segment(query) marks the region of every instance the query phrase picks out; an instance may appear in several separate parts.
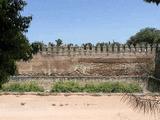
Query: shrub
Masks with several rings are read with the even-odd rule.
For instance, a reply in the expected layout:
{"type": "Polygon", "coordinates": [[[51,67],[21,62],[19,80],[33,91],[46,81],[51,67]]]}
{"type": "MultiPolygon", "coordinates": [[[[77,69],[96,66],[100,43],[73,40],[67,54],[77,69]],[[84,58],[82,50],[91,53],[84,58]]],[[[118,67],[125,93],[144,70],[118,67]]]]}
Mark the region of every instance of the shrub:
{"type": "Polygon", "coordinates": [[[98,92],[98,88],[95,84],[91,83],[93,84],[86,84],[83,88],[83,92],[91,92],[92,93],[96,91],[98,92]]]}
{"type": "Polygon", "coordinates": [[[77,82],[71,82],[73,81],[69,82],[59,82],[55,83],[52,87],[51,92],[82,92],[82,88],[81,87],[77,82]]]}
{"type": "Polygon", "coordinates": [[[133,83],[128,84],[130,83],[116,82],[117,83],[111,82],[104,82],[106,83],[91,84],[93,85],[87,84],[85,85],[84,90],[86,92],[95,92],[110,93],[125,93],[125,92],[129,93],[138,92],[142,91],[141,87],[137,84],[133,83]]]}
{"type": "Polygon", "coordinates": [[[90,83],[82,84],[84,85],[77,83],[79,82],[58,82],[54,84],[53,85],[51,91],[52,92],[82,92],[97,93],[101,92],[102,93],[123,93],[128,92],[126,93],[141,92],[142,90],[142,89],[138,84],[132,83],[117,82],[113,82],[97,83],[90,83]]]}
{"type": "Polygon", "coordinates": [[[128,84],[130,85],[126,86],[126,88],[125,92],[129,93],[138,92],[142,92],[142,88],[137,84],[135,83],[131,83],[133,84],[128,84]]]}
{"type": "Polygon", "coordinates": [[[39,86],[34,82],[30,82],[28,83],[16,83],[4,84],[2,87],[2,91],[13,92],[42,92],[45,90],[43,88],[39,86]]]}

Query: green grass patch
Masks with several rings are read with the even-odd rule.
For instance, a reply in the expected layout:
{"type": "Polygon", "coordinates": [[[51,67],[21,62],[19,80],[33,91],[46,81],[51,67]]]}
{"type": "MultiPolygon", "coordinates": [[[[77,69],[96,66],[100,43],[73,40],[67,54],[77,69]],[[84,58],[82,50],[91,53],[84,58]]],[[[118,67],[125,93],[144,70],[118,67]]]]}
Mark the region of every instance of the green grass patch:
{"type": "Polygon", "coordinates": [[[52,87],[51,92],[62,92],[66,93],[71,92],[82,92],[83,91],[83,87],[77,82],[57,82],[55,83],[54,83],[52,87]]]}
{"type": "Polygon", "coordinates": [[[96,83],[91,83],[81,84],[78,82],[68,81],[70,82],[58,82],[54,83],[52,87],[51,92],[58,92],[58,93],[62,92],[66,93],[73,92],[79,92],[96,93],[127,93],[125,92],[130,93],[142,92],[142,89],[138,84],[134,83],[117,82],[112,82],[96,83]]]}
{"type": "Polygon", "coordinates": [[[39,86],[36,82],[29,82],[27,83],[12,83],[4,84],[2,87],[2,91],[9,92],[43,92],[44,91],[43,87],[39,86]]]}

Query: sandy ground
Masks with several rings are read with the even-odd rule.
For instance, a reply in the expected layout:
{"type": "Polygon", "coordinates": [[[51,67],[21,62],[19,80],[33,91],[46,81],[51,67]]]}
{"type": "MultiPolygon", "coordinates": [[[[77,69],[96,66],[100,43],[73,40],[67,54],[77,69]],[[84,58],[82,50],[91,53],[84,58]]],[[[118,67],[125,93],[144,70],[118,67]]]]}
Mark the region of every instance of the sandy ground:
{"type": "Polygon", "coordinates": [[[133,110],[126,104],[121,101],[121,96],[101,96],[97,97],[93,96],[79,96],[75,95],[69,96],[47,96],[25,95],[20,95],[22,96],[14,95],[3,95],[1,96],[0,97],[0,120],[160,120],[160,116],[156,115],[146,115],[141,112],[133,110]]]}

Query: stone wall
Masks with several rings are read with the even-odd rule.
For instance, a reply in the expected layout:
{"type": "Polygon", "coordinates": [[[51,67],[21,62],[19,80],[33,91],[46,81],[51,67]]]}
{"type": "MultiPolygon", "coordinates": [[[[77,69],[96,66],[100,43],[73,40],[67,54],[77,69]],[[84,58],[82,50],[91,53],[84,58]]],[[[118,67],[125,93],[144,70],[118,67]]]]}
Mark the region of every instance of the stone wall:
{"type": "Polygon", "coordinates": [[[49,45],[47,46],[43,46],[43,49],[38,54],[34,56],[32,60],[28,62],[25,62],[21,61],[17,63],[18,67],[19,75],[26,76],[40,76],[38,75],[45,76],[90,76],[94,77],[97,76],[101,77],[106,76],[126,76],[130,77],[139,76],[144,76],[149,73],[147,72],[151,69],[154,69],[155,60],[155,56],[156,46],[154,45],[152,46],[144,44],[140,44],[142,45],[131,46],[125,45],[106,45],[100,46],[102,45],[92,46],[62,46],[58,47],[49,45]]]}

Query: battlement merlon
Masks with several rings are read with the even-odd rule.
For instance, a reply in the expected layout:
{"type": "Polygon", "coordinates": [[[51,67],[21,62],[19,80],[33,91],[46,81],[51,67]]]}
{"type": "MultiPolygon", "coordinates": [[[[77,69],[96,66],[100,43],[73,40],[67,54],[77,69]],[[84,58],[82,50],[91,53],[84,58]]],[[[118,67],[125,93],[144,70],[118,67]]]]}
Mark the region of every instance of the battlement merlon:
{"type": "Polygon", "coordinates": [[[52,46],[50,44],[42,46],[42,50],[39,52],[42,54],[49,54],[57,56],[61,55],[65,56],[80,55],[86,55],[92,56],[90,55],[107,54],[126,54],[124,53],[131,54],[155,54],[158,49],[160,48],[160,44],[152,44],[154,45],[148,44],[139,44],[135,45],[119,44],[107,44],[101,45],[99,44],[95,46],[94,45],[78,46],[65,45],[61,46],[52,46]]]}

